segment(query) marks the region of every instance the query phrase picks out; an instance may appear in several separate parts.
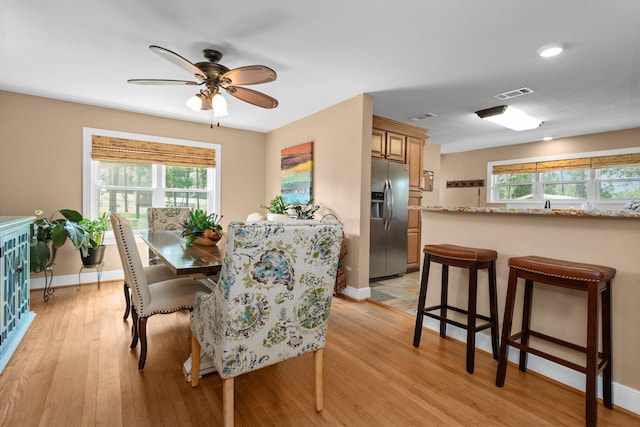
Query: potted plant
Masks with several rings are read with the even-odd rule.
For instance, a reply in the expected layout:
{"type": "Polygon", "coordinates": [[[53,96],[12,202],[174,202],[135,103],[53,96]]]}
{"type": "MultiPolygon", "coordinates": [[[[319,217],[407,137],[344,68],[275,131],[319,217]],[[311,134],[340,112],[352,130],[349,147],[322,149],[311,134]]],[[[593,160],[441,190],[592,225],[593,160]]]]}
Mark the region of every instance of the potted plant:
{"type": "Polygon", "coordinates": [[[268,205],[261,205],[261,207],[267,209],[268,213],[267,216],[268,220],[272,221],[281,220],[290,220],[291,218],[287,213],[291,206],[292,205],[287,204],[282,196],[283,195],[276,195],[269,203],[268,205]]]}
{"type": "Polygon", "coordinates": [[[189,215],[182,225],[182,231],[181,235],[185,238],[188,247],[194,243],[204,245],[215,245],[223,236],[222,228],[220,221],[223,216],[215,213],[208,213],[204,210],[196,209],[189,213],[189,215]]]}
{"type": "MultiPolygon", "coordinates": [[[[38,273],[43,271],[53,265],[58,248],[62,246],[66,243],[67,238],[71,239],[75,244],[81,242],[86,238],[84,230],[79,226],[78,221],[83,217],[76,211],[63,209],[53,213],[50,217],[45,217],[39,218],[31,224],[30,231],[30,271],[33,273],[38,273]],[[57,213],[61,214],[62,218],[53,219],[57,213]]],[[[40,210],[36,210],[35,215],[40,216],[44,213],[40,210]]]]}
{"type": "Polygon", "coordinates": [[[104,234],[108,229],[108,217],[105,211],[100,217],[92,220],[81,216],[77,224],[84,231],[85,235],[84,239],[71,240],[80,251],[83,265],[88,266],[92,266],[99,265],[103,262],[106,245],[103,245],[104,234]]]}

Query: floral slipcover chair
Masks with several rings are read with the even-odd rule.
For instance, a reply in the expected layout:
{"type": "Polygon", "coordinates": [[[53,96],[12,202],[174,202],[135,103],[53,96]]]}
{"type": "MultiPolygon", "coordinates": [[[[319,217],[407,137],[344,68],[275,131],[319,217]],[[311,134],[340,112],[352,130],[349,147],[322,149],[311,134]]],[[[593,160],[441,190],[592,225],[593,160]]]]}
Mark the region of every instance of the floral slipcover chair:
{"type": "Polygon", "coordinates": [[[191,314],[192,346],[192,386],[198,385],[200,352],[201,347],[211,359],[223,381],[223,413],[225,425],[233,425],[233,377],[310,352],[314,352],[314,375],[316,410],[322,410],[322,351],[324,347],[342,237],[342,224],[337,221],[300,220],[276,222],[231,223],[228,228],[225,254],[221,274],[212,294],[196,294],[195,307],[191,314]]]}

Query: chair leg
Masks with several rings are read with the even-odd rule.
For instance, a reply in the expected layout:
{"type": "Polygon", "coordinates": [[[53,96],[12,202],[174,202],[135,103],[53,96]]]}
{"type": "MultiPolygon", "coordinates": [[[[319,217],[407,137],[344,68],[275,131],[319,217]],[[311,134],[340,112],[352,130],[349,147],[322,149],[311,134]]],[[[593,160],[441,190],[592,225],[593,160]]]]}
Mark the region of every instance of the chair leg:
{"type": "Polygon", "coordinates": [[[199,380],[201,350],[201,346],[196,336],[192,334],[192,338],[191,365],[191,383],[192,387],[197,387],[199,380]]]}
{"type": "Polygon", "coordinates": [[[447,319],[448,293],[448,280],[449,266],[445,264],[442,264],[441,289],[441,303],[440,314],[441,318],[440,323],[440,337],[445,339],[446,335],[447,324],[443,319],[447,319]]]}
{"type": "Polygon", "coordinates": [[[611,283],[609,280],[606,284],[606,288],[601,292],[602,316],[602,320],[601,324],[602,330],[602,336],[603,356],[607,361],[607,363],[603,370],[603,396],[604,406],[610,409],[613,409],[612,396],[612,351],[611,304],[611,283]]]}
{"type": "Polygon", "coordinates": [[[143,317],[138,319],[138,333],[140,341],[141,348],[140,349],[140,354],[138,368],[139,370],[143,370],[145,365],[147,352],[147,346],[146,327],[147,317],[143,317]]]}
{"type": "Polygon", "coordinates": [[[419,347],[421,337],[424,314],[424,309],[426,300],[426,296],[427,288],[430,266],[430,259],[429,254],[425,254],[421,283],[420,291],[416,316],[416,320],[415,324],[413,346],[415,347],[419,347]]]}
{"type": "Polygon", "coordinates": [[[223,379],[223,423],[224,427],[233,427],[234,423],[234,377],[223,379]]]}
{"type": "MultiPolygon", "coordinates": [[[[531,318],[532,304],[533,280],[525,280],[523,311],[522,324],[522,335],[520,341],[523,346],[528,346],[529,342],[531,318]]],[[[520,349],[519,362],[519,368],[522,372],[526,372],[528,352],[520,349]]]]}
{"type": "Polygon", "coordinates": [[[127,320],[128,316],[129,316],[131,304],[129,287],[127,283],[125,281],[124,285],[125,305],[125,311],[123,316],[123,320],[127,320]]]}
{"type": "Polygon", "coordinates": [[[494,260],[489,268],[489,294],[490,308],[491,330],[492,351],[494,360],[498,360],[499,342],[498,308],[497,301],[496,269],[496,264],[494,260]]]}
{"type": "Polygon", "coordinates": [[[590,283],[588,291],[587,330],[586,361],[586,383],[585,392],[586,404],[585,411],[586,425],[589,427],[595,427],[597,424],[597,389],[598,357],[598,283],[590,283]]]}
{"type": "Polygon", "coordinates": [[[316,411],[319,412],[323,410],[323,382],[322,378],[323,374],[323,349],[317,349],[313,354],[314,385],[315,403],[316,407],[316,411]]]}
{"type": "Polygon", "coordinates": [[[508,341],[511,331],[513,316],[515,302],[517,279],[517,269],[513,268],[510,268],[504,314],[500,347],[497,372],[496,377],[496,384],[499,388],[504,386],[506,374],[508,353],[508,341]]]}
{"type": "Polygon", "coordinates": [[[132,306],[131,313],[132,318],[133,322],[132,327],[132,341],[130,345],[130,349],[134,349],[137,345],[139,337],[138,328],[138,321],[139,321],[138,317],[137,312],[134,306],[132,306]]]}
{"type": "Polygon", "coordinates": [[[477,297],[477,269],[472,267],[469,271],[468,300],[467,333],[467,341],[466,368],[467,372],[472,374],[474,372],[475,350],[476,318],[476,313],[477,309],[476,305],[477,297]]]}

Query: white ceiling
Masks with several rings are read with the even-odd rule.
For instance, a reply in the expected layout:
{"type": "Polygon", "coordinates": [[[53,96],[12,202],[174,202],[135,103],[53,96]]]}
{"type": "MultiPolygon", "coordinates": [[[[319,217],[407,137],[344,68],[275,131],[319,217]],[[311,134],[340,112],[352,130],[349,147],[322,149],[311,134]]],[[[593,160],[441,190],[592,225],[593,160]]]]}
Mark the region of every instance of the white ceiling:
{"type": "Polygon", "coordinates": [[[374,96],[374,114],[428,128],[429,141],[442,145],[442,153],[536,141],[545,136],[561,137],[640,127],[640,0],[546,0],[526,1],[504,0],[412,0],[390,1],[368,0],[280,1],[249,0],[221,1],[129,0],[2,0],[0,7],[0,90],[17,92],[210,124],[210,112],[192,112],[184,102],[197,91],[190,86],[142,86],[125,83],[129,78],[193,79],[187,72],[148,50],[151,43],[171,50],[195,63],[203,60],[202,49],[215,48],[225,54],[220,62],[229,68],[257,64],[267,65],[279,73],[275,82],[250,87],[275,97],[281,104],[274,110],[265,110],[227,96],[230,116],[221,119],[221,126],[267,132],[364,92],[374,96]],[[541,128],[517,133],[479,119],[473,111],[503,104],[514,105],[545,121],[541,128]],[[545,60],[536,56],[537,48],[552,42],[566,42],[565,54],[545,60]],[[533,93],[501,102],[493,95],[524,87],[532,88],[533,93]],[[438,116],[413,123],[407,117],[430,112],[438,116]]]}

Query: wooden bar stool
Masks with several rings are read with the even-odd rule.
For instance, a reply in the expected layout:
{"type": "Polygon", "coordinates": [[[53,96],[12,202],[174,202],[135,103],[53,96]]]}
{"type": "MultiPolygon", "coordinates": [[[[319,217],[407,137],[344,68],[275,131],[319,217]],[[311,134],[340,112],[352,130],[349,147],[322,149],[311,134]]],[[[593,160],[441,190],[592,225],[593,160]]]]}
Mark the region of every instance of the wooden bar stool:
{"type": "Polygon", "coordinates": [[[611,314],[611,279],[616,275],[616,270],[609,267],[565,261],[535,256],[511,257],[508,262],[510,268],[496,382],[497,387],[504,386],[507,363],[507,350],[510,345],[520,350],[519,369],[526,373],[527,357],[528,353],[550,360],[564,366],[586,374],[586,426],[596,426],[597,416],[596,386],[598,373],[603,370],[603,398],[605,407],[612,408],[612,343],[611,314]],[[532,305],[533,282],[573,289],[587,292],[587,342],[585,347],[543,334],[530,329],[532,305]],[[528,340],[531,336],[579,351],[586,354],[586,367],[530,347],[528,340]],[[522,331],[512,335],[511,330],[518,278],[525,279],[522,331]],[[598,353],[598,297],[601,293],[601,314],[602,352],[598,353]]]}
{"type": "Polygon", "coordinates": [[[446,338],[446,325],[451,324],[467,330],[467,345],[466,370],[470,373],[474,372],[475,336],[477,332],[491,327],[491,334],[492,350],[494,359],[498,359],[498,320],[496,282],[496,264],[497,252],[493,250],[464,247],[448,244],[440,244],[438,245],[425,245],[423,249],[425,255],[417,310],[413,346],[419,347],[422,329],[423,316],[431,317],[440,321],[440,334],[441,338],[446,338]],[[449,266],[469,269],[468,305],[466,310],[448,305],[448,272],[449,266]],[[425,308],[428,279],[431,262],[442,264],[441,289],[441,304],[425,308]],[[477,270],[487,269],[489,278],[489,298],[490,312],[489,316],[478,314],[476,305],[477,295],[477,270]],[[463,324],[447,317],[448,309],[467,316],[467,323],[463,324]],[[477,325],[477,318],[487,322],[477,325]],[[439,310],[439,315],[430,312],[439,310]]]}

